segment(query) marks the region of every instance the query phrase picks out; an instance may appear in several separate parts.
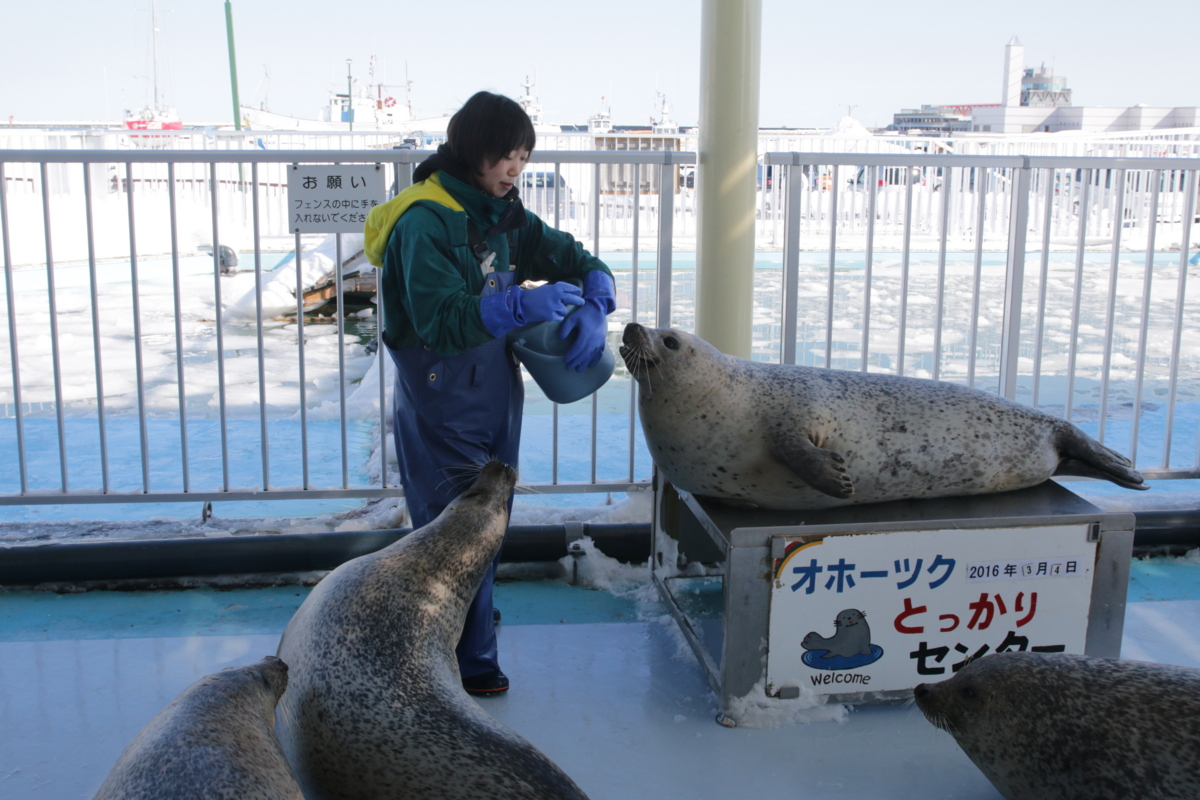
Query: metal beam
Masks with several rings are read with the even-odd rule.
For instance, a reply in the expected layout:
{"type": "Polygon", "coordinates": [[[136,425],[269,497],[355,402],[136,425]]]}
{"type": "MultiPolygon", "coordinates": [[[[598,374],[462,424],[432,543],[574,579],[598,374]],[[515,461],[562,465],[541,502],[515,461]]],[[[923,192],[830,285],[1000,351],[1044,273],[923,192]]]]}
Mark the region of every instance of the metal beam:
{"type": "MultiPolygon", "coordinates": [[[[404,496],[403,487],[388,488],[368,487],[352,487],[348,489],[285,489],[200,492],[113,492],[102,494],[85,490],[73,490],[68,495],[56,490],[33,493],[0,495],[0,506],[21,505],[97,504],[154,502],[160,503],[227,502],[270,500],[336,499],[366,499],[404,496]]],[[[630,492],[650,489],[651,483],[618,481],[590,483],[528,484],[517,485],[515,494],[563,494],[611,492],[630,492]]]]}

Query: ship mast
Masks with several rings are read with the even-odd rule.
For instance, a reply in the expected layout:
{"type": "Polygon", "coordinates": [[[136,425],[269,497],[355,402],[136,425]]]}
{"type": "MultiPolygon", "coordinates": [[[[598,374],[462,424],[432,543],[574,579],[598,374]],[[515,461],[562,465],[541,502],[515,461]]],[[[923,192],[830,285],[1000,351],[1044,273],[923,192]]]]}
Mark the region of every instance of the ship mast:
{"type": "Polygon", "coordinates": [[[160,111],[162,107],[160,98],[158,77],[159,73],[157,52],[158,38],[158,29],[156,5],[155,1],[151,0],[152,20],[152,42],[153,64],[154,106],[156,112],[160,111]]]}

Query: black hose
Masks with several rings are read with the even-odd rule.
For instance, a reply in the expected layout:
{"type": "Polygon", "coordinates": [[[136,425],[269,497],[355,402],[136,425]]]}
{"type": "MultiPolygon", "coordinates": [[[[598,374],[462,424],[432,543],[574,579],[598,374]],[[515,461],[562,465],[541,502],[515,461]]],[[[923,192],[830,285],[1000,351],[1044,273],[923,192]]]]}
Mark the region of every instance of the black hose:
{"type": "MultiPolygon", "coordinates": [[[[301,572],[332,569],[351,559],[387,547],[412,529],[387,530],[304,534],[253,535],[228,537],[14,545],[0,547],[0,585],[158,578],[256,573],[301,572]]],[[[501,559],[505,562],[554,561],[568,554],[568,537],[591,536],[601,553],[625,562],[642,563],[650,557],[650,524],[573,524],[510,526],[501,559]]]]}
{"type": "MultiPolygon", "coordinates": [[[[191,538],[0,546],[0,585],[8,585],[262,573],[290,573],[333,569],[348,560],[387,547],[412,529],[386,530],[308,534],[251,535],[215,538],[191,538]]],[[[509,527],[501,562],[552,562],[567,555],[570,542],[583,536],[591,537],[602,554],[629,563],[644,563],[650,556],[650,527],[648,523],[611,524],[569,523],[565,525],[526,525],[509,527]]],[[[1200,509],[1137,510],[1134,544],[1136,553],[1180,552],[1200,546],[1200,509]]]]}

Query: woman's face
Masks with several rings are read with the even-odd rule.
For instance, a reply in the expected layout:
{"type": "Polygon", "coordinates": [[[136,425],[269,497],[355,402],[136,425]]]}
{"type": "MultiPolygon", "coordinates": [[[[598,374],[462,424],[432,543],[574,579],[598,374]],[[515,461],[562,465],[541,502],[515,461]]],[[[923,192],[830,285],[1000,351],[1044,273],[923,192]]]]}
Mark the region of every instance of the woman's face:
{"type": "Polygon", "coordinates": [[[499,198],[505,196],[515,183],[517,178],[529,159],[530,150],[519,149],[511,152],[488,167],[485,167],[474,175],[476,188],[488,195],[499,198]]]}

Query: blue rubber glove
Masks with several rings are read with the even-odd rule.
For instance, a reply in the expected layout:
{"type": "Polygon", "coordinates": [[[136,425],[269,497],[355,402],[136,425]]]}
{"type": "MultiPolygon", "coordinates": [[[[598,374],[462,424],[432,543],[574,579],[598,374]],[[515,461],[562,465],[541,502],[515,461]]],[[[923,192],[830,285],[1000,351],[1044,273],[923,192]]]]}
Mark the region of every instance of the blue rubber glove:
{"type": "Polygon", "coordinates": [[[576,338],[563,359],[567,368],[580,372],[596,365],[602,356],[606,341],[607,329],[606,315],[616,308],[612,277],[601,271],[593,271],[586,274],[583,295],[584,305],[566,318],[560,327],[559,338],[566,339],[578,330],[576,338]]]}
{"type": "Polygon", "coordinates": [[[566,314],[569,306],[583,305],[585,301],[581,296],[582,291],[579,287],[563,282],[546,284],[533,289],[520,289],[519,303],[524,323],[543,321],[555,321],[562,320],[566,314]]]}
{"type": "Polygon", "coordinates": [[[481,297],[481,315],[484,326],[494,337],[501,338],[511,331],[532,322],[562,320],[570,306],[583,304],[582,290],[572,284],[556,283],[528,290],[513,286],[501,293],[481,297]]]}
{"type": "Polygon", "coordinates": [[[503,292],[486,296],[480,298],[482,322],[489,333],[496,338],[504,337],[508,332],[525,324],[520,301],[523,290],[518,287],[512,286],[503,292]]]}

